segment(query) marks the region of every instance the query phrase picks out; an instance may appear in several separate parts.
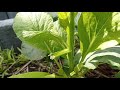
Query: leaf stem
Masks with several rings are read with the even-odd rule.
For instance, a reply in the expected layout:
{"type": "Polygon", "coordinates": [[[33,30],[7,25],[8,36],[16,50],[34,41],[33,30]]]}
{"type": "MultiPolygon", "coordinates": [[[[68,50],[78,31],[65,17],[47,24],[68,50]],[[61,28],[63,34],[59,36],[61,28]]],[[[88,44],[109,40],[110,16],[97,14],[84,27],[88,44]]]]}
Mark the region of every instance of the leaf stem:
{"type": "MultiPolygon", "coordinates": [[[[63,68],[62,67],[59,63],[57,59],[54,58],[55,63],[56,63],[59,68],[63,68]]],[[[46,45],[46,46],[49,52],[52,53],[52,51],[49,46],[48,46],[46,42],[43,43],[46,45]]]]}
{"type": "Polygon", "coordinates": [[[73,63],[74,57],[74,12],[70,12],[70,19],[69,28],[67,30],[67,40],[68,48],[70,51],[68,54],[68,59],[69,63],[67,64],[69,64],[69,68],[70,72],[74,70],[74,61],[73,63]]]}

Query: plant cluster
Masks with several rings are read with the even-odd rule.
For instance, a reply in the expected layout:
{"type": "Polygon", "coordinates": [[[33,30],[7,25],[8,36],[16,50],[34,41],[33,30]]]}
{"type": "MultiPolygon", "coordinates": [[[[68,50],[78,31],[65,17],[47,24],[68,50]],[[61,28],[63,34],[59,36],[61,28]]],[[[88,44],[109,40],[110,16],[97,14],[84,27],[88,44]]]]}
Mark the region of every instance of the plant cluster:
{"type": "MultiPolygon", "coordinates": [[[[21,52],[28,58],[31,60],[39,60],[49,55],[50,59],[54,61],[57,65],[59,68],[58,72],[56,75],[55,73],[51,74],[46,72],[30,72],[11,76],[10,78],[63,78],[79,78],[84,77],[85,73],[90,69],[94,69],[101,63],[106,63],[110,64],[112,68],[115,68],[120,69],[120,46],[118,45],[120,41],[120,26],[119,28],[120,22],[120,13],[118,12],[81,12],[83,13],[77,12],[58,12],[58,20],[54,21],[53,20],[52,16],[45,12],[19,12],[16,16],[14,20],[13,28],[17,36],[22,42],[21,52]],[[76,49],[76,40],[79,44],[78,43],[79,47],[76,49]],[[59,60],[62,60],[63,64],[59,64],[59,60]]],[[[115,75],[118,76],[120,75],[115,75]]]]}

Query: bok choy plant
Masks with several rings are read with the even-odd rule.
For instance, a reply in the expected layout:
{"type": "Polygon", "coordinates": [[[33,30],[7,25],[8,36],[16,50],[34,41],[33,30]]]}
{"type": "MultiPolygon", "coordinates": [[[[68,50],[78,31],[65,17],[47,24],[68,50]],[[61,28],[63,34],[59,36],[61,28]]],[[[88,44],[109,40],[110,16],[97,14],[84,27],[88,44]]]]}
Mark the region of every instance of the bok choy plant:
{"type": "Polygon", "coordinates": [[[16,16],[14,20],[13,28],[19,39],[25,44],[30,46],[34,49],[33,50],[37,49],[37,51],[42,58],[43,55],[43,57],[49,54],[50,58],[51,59],[55,61],[59,68],[58,73],[56,74],[51,74],[44,72],[32,72],[21,74],[11,76],[11,78],[15,78],[17,77],[22,78],[26,77],[37,78],[75,78],[84,77],[85,73],[90,69],[94,69],[101,63],[108,63],[114,68],[120,69],[120,46],[116,46],[120,41],[120,30],[119,26],[120,18],[120,13],[118,12],[81,12],[83,13],[77,12],[58,12],[58,20],[54,22],[53,23],[53,19],[48,13],[42,12],[19,12],[16,16]],[[79,38],[78,39],[80,42],[80,47],[77,53],[75,51],[75,34],[76,32],[79,38]],[[57,60],[61,58],[60,57],[64,58],[64,63],[62,66],[57,60]],[[75,29],[75,25],[77,25],[77,30],[75,29]]]}

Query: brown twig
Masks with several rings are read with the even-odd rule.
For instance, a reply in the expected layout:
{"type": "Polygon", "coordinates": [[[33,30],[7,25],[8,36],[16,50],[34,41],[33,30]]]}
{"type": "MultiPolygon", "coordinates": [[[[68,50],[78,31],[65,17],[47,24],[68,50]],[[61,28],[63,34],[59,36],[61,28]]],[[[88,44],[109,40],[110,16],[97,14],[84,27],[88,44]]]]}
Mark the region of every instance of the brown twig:
{"type": "Polygon", "coordinates": [[[28,71],[26,72],[29,72],[29,68],[28,65],[26,70],[28,71]]]}
{"type": "Polygon", "coordinates": [[[100,75],[106,78],[111,78],[103,74],[96,70],[94,70],[95,73],[100,75]]]}
{"type": "Polygon", "coordinates": [[[33,61],[31,60],[25,64],[22,68],[15,72],[15,74],[21,73],[19,72],[21,71],[33,61]]]}
{"type": "Polygon", "coordinates": [[[19,62],[19,60],[15,62],[9,67],[2,73],[2,79],[4,76],[5,72],[6,72],[11,68],[18,62],[19,62]]]}

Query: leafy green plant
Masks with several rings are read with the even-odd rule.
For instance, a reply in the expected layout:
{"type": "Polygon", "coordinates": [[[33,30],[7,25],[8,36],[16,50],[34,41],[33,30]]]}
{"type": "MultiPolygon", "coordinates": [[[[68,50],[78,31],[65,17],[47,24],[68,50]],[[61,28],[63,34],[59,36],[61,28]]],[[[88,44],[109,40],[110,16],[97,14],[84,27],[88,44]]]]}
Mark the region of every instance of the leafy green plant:
{"type": "Polygon", "coordinates": [[[9,75],[9,70],[16,64],[18,64],[18,62],[24,62],[28,60],[23,54],[17,54],[16,51],[15,53],[13,48],[9,49],[1,49],[0,47],[0,77],[5,78],[3,77],[9,75]]]}
{"type": "MultiPolygon", "coordinates": [[[[67,78],[74,77],[83,77],[87,70],[96,68],[99,63],[107,63],[111,64],[111,66],[115,67],[120,68],[119,60],[119,56],[120,50],[119,52],[120,47],[119,46],[115,47],[120,41],[119,20],[120,13],[116,12],[85,12],[81,13],[77,12],[59,12],[58,15],[58,20],[54,22],[53,21],[52,17],[48,14],[43,12],[27,12],[25,13],[21,12],[16,15],[14,22],[13,28],[18,37],[22,40],[22,42],[26,44],[31,46],[32,48],[36,48],[38,49],[40,53],[44,52],[49,54],[50,58],[54,60],[58,66],[59,67],[58,74],[55,75],[55,77],[63,77],[67,78]],[[75,53],[75,34],[77,34],[79,38],[80,43],[80,47],[77,53],[75,53]],[[59,57],[63,57],[64,59],[64,63],[62,66],[58,61],[59,57]],[[76,32],[75,25],[75,20],[78,28],[76,32]]],[[[11,77],[14,78],[18,76],[16,75],[11,77]]],[[[42,72],[38,74],[41,76],[40,74],[42,74],[45,72],[42,72]]],[[[26,73],[22,75],[23,78],[26,73]]],[[[34,76],[34,73],[31,74],[34,76]]],[[[44,54],[39,54],[43,55],[44,57],[44,54]]],[[[29,75],[26,76],[29,77],[29,75]]]]}
{"type": "Polygon", "coordinates": [[[8,66],[10,64],[14,63],[15,61],[15,57],[14,53],[15,55],[14,50],[12,47],[10,51],[10,49],[6,49],[2,50],[0,48],[0,72],[3,72],[8,66]],[[3,64],[7,64],[8,62],[8,65],[5,67],[4,68],[3,64]]]}
{"type": "Polygon", "coordinates": [[[51,78],[55,78],[55,75],[53,74],[49,74],[45,72],[28,72],[28,73],[16,75],[9,77],[11,78],[15,78],[13,77],[20,78],[49,78],[47,77],[51,78]]]}

